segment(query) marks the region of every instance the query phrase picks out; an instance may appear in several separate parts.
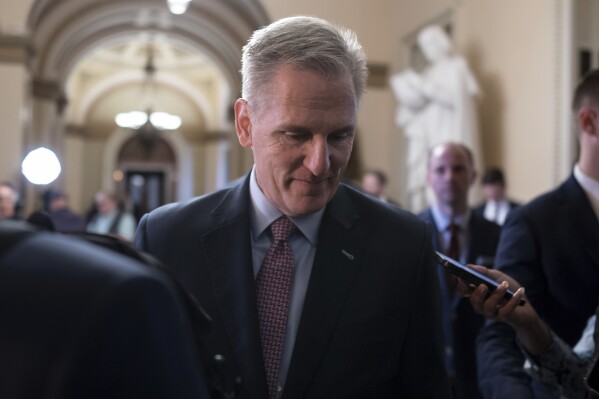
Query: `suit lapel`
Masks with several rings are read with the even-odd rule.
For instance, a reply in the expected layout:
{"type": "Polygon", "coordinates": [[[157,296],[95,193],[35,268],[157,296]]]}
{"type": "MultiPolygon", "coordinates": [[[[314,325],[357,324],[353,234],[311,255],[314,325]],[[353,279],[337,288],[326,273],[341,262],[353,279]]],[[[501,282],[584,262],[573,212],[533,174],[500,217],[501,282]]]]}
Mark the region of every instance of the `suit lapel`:
{"type": "Polygon", "coordinates": [[[433,249],[436,251],[442,251],[442,249],[439,240],[439,232],[433,217],[431,208],[429,208],[425,210],[421,216],[421,218],[430,224],[431,224],[433,233],[432,240],[433,245],[433,249]]]}
{"type": "Polygon", "coordinates": [[[599,266],[599,222],[595,213],[585,193],[573,176],[571,176],[560,189],[561,198],[560,210],[566,218],[571,222],[567,224],[571,226],[577,236],[577,240],[592,258],[596,266],[599,266]]]}
{"type": "Polygon", "coordinates": [[[366,242],[354,227],[359,217],[351,204],[344,187],[342,185],[324,213],[319,232],[317,248],[292,357],[286,383],[286,391],[303,396],[312,379],[332,334],[361,262],[366,242]]]}
{"type": "Polygon", "coordinates": [[[253,274],[250,235],[248,178],[245,183],[234,188],[221,204],[212,212],[218,222],[216,229],[202,237],[202,245],[207,256],[208,268],[216,301],[223,319],[225,330],[235,354],[241,372],[241,376],[252,398],[268,397],[261,350],[255,289],[253,274]]]}

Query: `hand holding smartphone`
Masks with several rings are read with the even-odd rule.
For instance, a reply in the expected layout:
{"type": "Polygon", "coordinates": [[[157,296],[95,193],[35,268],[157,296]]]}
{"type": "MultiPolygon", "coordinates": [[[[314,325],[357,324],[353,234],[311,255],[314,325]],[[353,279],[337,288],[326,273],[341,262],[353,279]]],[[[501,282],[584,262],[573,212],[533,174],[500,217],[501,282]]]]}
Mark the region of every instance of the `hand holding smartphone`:
{"type": "MultiPolygon", "coordinates": [[[[484,283],[488,288],[490,293],[494,291],[500,284],[477,271],[464,265],[457,261],[437,251],[434,251],[434,256],[435,260],[450,272],[463,280],[467,283],[477,286],[484,283]]],[[[504,297],[508,300],[512,298],[514,294],[511,290],[507,290],[504,294],[504,297]]],[[[522,306],[527,302],[523,299],[518,303],[522,306]]]]}

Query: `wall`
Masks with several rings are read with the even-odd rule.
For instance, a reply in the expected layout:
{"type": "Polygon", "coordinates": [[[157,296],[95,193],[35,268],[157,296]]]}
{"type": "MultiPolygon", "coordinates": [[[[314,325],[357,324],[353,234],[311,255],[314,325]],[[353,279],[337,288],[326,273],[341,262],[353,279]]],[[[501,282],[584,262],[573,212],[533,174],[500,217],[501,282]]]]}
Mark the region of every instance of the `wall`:
{"type": "Polygon", "coordinates": [[[502,166],[506,173],[512,195],[519,200],[528,200],[553,186],[552,178],[554,133],[555,129],[556,83],[557,66],[553,57],[556,40],[555,12],[554,2],[545,0],[506,0],[499,2],[491,0],[468,0],[461,8],[463,26],[459,39],[464,53],[470,61],[480,80],[484,96],[480,107],[485,156],[488,165],[502,166]]]}
{"type": "Polygon", "coordinates": [[[26,110],[26,89],[27,73],[21,65],[15,64],[0,64],[0,85],[4,94],[0,96],[0,119],[2,122],[2,130],[0,133],[0,181],[9,180],[9,181],[18,182],[20,178],[20,166],[24,151],[22,137],[21,133],[25,130],[26,126],[24,122],[26,110]]]}

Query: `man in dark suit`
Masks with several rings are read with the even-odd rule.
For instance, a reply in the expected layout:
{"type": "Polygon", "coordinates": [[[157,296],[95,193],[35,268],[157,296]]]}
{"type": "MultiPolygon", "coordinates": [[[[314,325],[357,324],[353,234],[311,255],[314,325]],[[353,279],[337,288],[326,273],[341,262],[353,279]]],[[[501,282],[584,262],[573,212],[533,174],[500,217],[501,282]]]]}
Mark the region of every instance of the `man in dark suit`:
{"type": "Polygon", "coordinates": [[[442,359],[438,294],[428,227],[412,214],[390,206],[339,183],[350,156],[356,128],[357,107],[364,88],[366,76],[366,58],[353,33],[316,18],[294,17],[281,20],[255,32],[244,49],[242,63],[242,97],[235,102],[236,129],[240,145],[253,150],[255,166],[247,177],[230,188],[183,203],[164,206],[143,217],[135,237],[138,247],[148,251],[169,265],[213,318],[211,333],[205,346],[231,360],[231,373],[241,376],[240,398],[390,398],[448,398],[449,392],[442,359]]]}
{"type": "Polygon", "coordinates": [[[14,399],[52,398],[71,399],[131,399],[208,398],[208,390],[190,328],[190,317],[184,305],[182,293],[164,273],[125,256],[78,239],[48,232],[36,232],[24,222],[2,220],[0,226],[0,397],[14,399]]]}
{"type": "Polygon", "coordinates": [[[483,192],[485,199],[483,203],[475,207],[473,211],[486,219],[503,226],[508,213],[520,204],[511,200],[506,195],[506,185],[503,173],[499,168],[489,168],[484,174],[481,180],[483,192]]]}
{"type": "MultiPolygon", "coordinates": [[[[556,189],[512,211],[503,227],[495,265],[504,273],[511,276],[526,288],[528,298],[540,316],[562,340],[571,345],[579,338],[587,320],[597,308],[597,290],[599,280],[599,71],[593,71],[580,82],[574,95],[573,108],[579,132],[580,157],[571,176],[556,189]]],[[[486,398],[555,398],[559,396],[532,381],[522,369],[523,357],[516,344],[514,331],[506,324],[490,320],[481,331],[477,352],[481,390],[486,398]]]]}
{"type": "MultiPolygon", "coordinates": [[[[464,263],[492,264],[500,232],[499,226],[470,211],[468,204],[468,192],[476,177],[472,153],[465,145],[454,143],[443,143],[432,148],[429,153],[427,176],[427,183],[434,193],[436,198],[434,205],[422,212],[419,217],[433,225],[433,248],[464,263]]],[[[472,399],[480,397],[477,386],[476,373],[475,342],[478,333],[484,322],[483,318],[472,310],[469,303],[455,289],[456,280],[439,264],[437,271],[442,294],[443,326],[445,349],[445,363],[450,378],[455,399],[472,399]]]]}

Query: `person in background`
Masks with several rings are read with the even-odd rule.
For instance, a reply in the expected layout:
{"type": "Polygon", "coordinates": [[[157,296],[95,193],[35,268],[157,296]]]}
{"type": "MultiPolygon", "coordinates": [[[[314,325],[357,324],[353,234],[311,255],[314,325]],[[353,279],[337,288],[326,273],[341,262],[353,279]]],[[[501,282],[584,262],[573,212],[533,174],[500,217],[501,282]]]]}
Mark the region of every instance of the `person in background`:
{"type": "MultiPolygon", "coordinates": [[[[451,142],[440,144],[429,150],[427,181],[435,196],[435,204],[418,215],[433,226],[433,248],[463,263],[481,263],[492,265],[500,233],[500,227],[471,211],[468,205],[469,190],[476,178],[472,153],[465,145],[451,142]]],[[[452,386],[454,399],[472,399],[481,397],[477,386],[475,344],[477,335],[484,322],[484,318],[474,312],[467,300],[463,299],[456,290],[457,279],[448,273],[442,266],[438,266],[438,278],[442,293],[443,327],[445,350],[445,362],[452,386]]]]}
{"type": "MultiPolygon", "coordinates": [[[[567,344],[573,346],[581,335],[590,317],[594,314],[598,304],[599,270],[599,70],[594,70],[582,79],[575,90],[572,106],[578,132],[579,158],[570,177],[557,188],[512,211],[503,226],[495,264],[496,268],[526,287],[527,297],[545,323],[567,344]]],[[[477,356],[479,372],[479,385],[485,398],[558,398],[561,394],[534,380],[522,370],[524,358],[516,343],[516,334],[510,326],[497,320],[488,320],[480,333],[477,348],[477,356]]]]}
{"type": "Polygon", "coordinates": [[[474,212],[499,225],[503,225],[509,212],[520,204],[507,198],[506,193],[506,184],[503,172],[497,168],[491,168],[486,171],[481,180],[483,193],[485,200],[482,204],[474,208],[474,212]]]}
{"type": "Polygon", "coordinates": [[[17,208],[18,196],[15,186],[9,182],[0,182],[0,219],[19,219],[16,211],[17,208]]]}
{"type": "Polygon", "coordinates": [[[232,373],[241,377],[239,399],[250,398],[448,398],[450,394],[443,362],[438,289],[432,256],[430,227],[407,211],[387,205],[340,182],[351,155],[357,124],[358,106],[366,84],[366,56],[354,33],[318,18],[300,16],[281,19],[254,32],[242,52],[242,96],[234,105],[237,136],[240,144],[253,152],[254,166],[245,177],[229,188],[181,203],[161,207],[142,217],[136,235],[136,247],[163,260],[213,317],[211,333],[205,346],[229,359],[232,373]]]}
{"type": "MultiPolygon", "coordinates": [[[[599,355],[599,333],[598,324],[599,306],[588,320],[580,338],[574,347],[567,345],[540,317],[528,300],[523,306],[519,306],[520,301],[526,298],[523,287],[511,277],[499,271],[475,265],[469,265],[474,269],[501,284],[494,292],[490,293],[487,287],[482,284],[473,289],[460,282],[460,292],[469,297],[470,302],[475,311],[487,318],[509,324],[517,334],[517,341],[521,351],[526,359],[524,366],[525,371],[537,380],[557,390],[564,399],[579,399],[597,397],[590,393],[584,378],[589,374],[589,368],[594,362],[594,367],[599,367],[596,362],[599,355]],[[510,301],[505,301],[504,294],[508,288],[516,293],[510,301]]],[[[595,289],[599,293],[599,286],[595,289]]]]}
{"type": "Polygon", "coordinates": [[[44,192],[43,196],[44,210],[49,216],[53,223],[55,231],[67,233],[72,232],[82,232],[86,230],[86,226],[85,219],[81,216],[77,214],[70,209],[67,195],[60,191],[51,189],[44,192]]]}
{"type": "Polygon", "coordinates": [[[384,202],[399,206],[399,203],[387,197],[386,192],[387,181],[387,177],[385,173],[379,170],[368,170],[362,175],[361,186],[362,190],[367,193],[375,197],[384,202]]]}
{"type": "Polygon", "coordinates": [[[96,194],[94,202],[95,206],[95,212],[87,225],[86,231],[94,233],[115,235],[128,241],[133,241],[137,224],[133,215],[125,210],[122,206],[119,206],[117,198],[113,193],[101,191],[96,194]]]}

